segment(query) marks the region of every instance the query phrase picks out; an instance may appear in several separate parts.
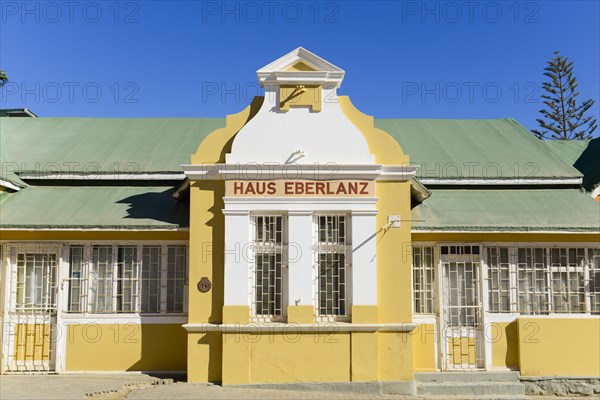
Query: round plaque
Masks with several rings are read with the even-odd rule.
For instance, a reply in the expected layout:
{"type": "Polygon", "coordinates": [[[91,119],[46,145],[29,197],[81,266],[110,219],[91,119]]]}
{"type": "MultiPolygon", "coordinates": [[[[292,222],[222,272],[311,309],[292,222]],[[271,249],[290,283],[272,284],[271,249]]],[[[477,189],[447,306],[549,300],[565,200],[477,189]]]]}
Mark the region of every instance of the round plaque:
{"type": "Polygon", "coordinates": [[[207,292],[211,289],[212,285],[210,281],[207,277],[202,277],[197,286],[199,291],[202,293],[206,293],[207,292]]]}

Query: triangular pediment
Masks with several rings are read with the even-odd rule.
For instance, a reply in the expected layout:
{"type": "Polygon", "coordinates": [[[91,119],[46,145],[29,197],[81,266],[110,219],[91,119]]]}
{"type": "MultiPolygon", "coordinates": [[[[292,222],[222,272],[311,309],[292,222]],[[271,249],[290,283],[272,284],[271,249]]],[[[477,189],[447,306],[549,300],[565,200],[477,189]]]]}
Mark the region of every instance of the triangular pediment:
{"type": "Polygon", "coordinates": [[[257,71],[257,75],[259,80],[262,84],[266,82],[289,83],[324,83],[329,82],[339,86],[345,74],[344,70],[303,48],[299,47],[267,65],[257,71]]]}
{"type": "Polygon", "coordinates": [[[303,71],[316,71],[314,68],[300,61],[287,68],[286,71],[298,72],[303,71]]]}

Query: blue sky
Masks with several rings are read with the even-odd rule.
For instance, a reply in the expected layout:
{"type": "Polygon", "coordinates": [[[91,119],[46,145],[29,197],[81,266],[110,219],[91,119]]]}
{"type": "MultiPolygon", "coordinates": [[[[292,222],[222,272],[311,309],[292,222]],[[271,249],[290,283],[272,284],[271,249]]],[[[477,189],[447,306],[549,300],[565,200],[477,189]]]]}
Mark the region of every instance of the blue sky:
{"type": "Polygon", "coordinates": [[[349,95],[360,110],[377,117],[414,118],[515,118],[530,129],[535,128],[541,101],[542,70],[555,49],[575,61],[575,73],[580,82],[581,100],[595,98],[594,115],[600,115],[600,10],[598,1],[410,1],[388,2],[330,1],[171,2],[153,1],[68,1],[32,2],[0,1],[0,66],[12,79],[1,92],[1,108],[28,107],[41,116],[124,117],[221,117],[241,110],[259,90],[254,71],[300,45],[347,70],[340,93],[349,95]]]}

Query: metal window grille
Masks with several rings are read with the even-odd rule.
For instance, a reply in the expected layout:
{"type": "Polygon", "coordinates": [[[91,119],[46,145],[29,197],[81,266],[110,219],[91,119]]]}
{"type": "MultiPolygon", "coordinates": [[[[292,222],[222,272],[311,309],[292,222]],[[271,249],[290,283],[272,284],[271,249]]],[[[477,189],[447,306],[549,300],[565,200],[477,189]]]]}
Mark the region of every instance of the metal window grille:
{"type": "Polygon", "coordinates": [[[30,253],[19,253],[17,257],[16,302],[16,311],[49,311],[56,309],[56,290],[57,268],[58,266],[56,254],[30,253]]]}
{"type": "Polygon", "coordinates": [[[253,288],[253,315],[255,320],[266,319],[282,319],[285,315],[285,303],[284,294],[286,258],[287,246],[285,242],[284,221],[283,216],[275,215],[253,216],[254,234],[254,270],[253,277],[254,281],[253,288]]]}
{"type": "Polygon", "coordinates": [[[588,289],[589,302],[590,311],[595,314],[600,314],[600,249],[591,249],[587,249],[587,263],[589,267],[588,275],[586,278],[588,289]]]}
{"type": "Polygon", "coordinates": [[[489,306],[490,312],[515,312],[527,314],[572,313],[599,312],[600,304],[600,249],[588,248],[544,248],[529,247],[525,248],[487,248],[489,306]]]}
{"type": "Polygon", "coordinates": [[[554,312],[572,313],[585,312],[585,295],[584,274],[586,258],[584,248],[551,248],[550,254],[552,285],[552,303],[554,312]]]}
{"type": "Polygon", "coordinates": [[[85,313],[185,313],[185,295],[187,288],[187,264],[186,246],[176,245],[149,245],[145,246],[125,245],[94,245],[90,248],[82,245],[70,245],[69,250],[69,289],[68,312],[85,313]]]}
{"type": "Polygon", "coordinates": [[[512,270],[509,258],[509,248],[494,248],[487,248],[488,277],[489,293],[488,297],[489,309],[492,312],[511,312],[512,307],[511,296],[511,280],[512,270]]]}
{"type": "Polygon", "coordinates": [[[171,313],[183,313],[185,304],[186,270],[186,246],[168,246],[167,249],[167,288],[167,299],[166,312],[171,313]]]}
{"type": "Polygon", "coordinates": [[[87,296],[85,294],[85,282],[84,259],[84,246],[70,246],[69,251],[69,294],[68,309],[72,312],[82,312],[86,311],[85,308],[87,296]]]}
{"type": "Polygon", "coordinates": [[[348,279],[350,263],[349,253],[350,249],[349,224],[347,215],[341,214],[339,215],[317,215],[316,249],[317,267],[317,290],[318,312],[319,316],[326,319],[330,318],[349,317],[348,286],[348,279]]]}
{"type": "Polygon", "coordinates": [[[134,312],[140,310],[137,306],[138,297],[139,271],[139,263],[137,257],[137,247],[133,246],[118,246],[117,254],[118,254],[117,260],[116,297],[116,312],[134,312]]]}
{"type": "Polygon", "coordinates": [[[434,246],[413,246],[413,282],[414,304],[414,313],[420,313],[431,314],[436,312],[435,285],[435,281],[434,246]]]}
{"type": "Polygon", "coordinates": [[[479,291],[478,282],[479,262],[471,261],[447,262],[443,262],[445,278],[445,286],[444,290],[446,294],[445,304],[446,318],[446,323],[451,326],[462,327],[477,327],[480,323],[480,312],[479,291]]]}
{"type": "Polygon", "coordinates": [[[92,260],[90,268],[89,282],[90,298],[90,310],[94,313],[113,312],[114,274],[113,251],[113,246],[93,246],[92,251],[92,260]]]}
{"type": "Polygon", "coordinates": [[[548,314],[550,307],[547,260],[546,259],[546,249],[540,248],[519,248],[517,251],[517,262],[516,267],[517,273],[518,311],[523,314],[548,314]]]}
{"type": "Polygon", "coordinates": [[[160,312],[161,306],[161,256],[162,246],[143,246],[142,253],[141,276],[141,312],[148,313],[156,313],[160,312]]]}

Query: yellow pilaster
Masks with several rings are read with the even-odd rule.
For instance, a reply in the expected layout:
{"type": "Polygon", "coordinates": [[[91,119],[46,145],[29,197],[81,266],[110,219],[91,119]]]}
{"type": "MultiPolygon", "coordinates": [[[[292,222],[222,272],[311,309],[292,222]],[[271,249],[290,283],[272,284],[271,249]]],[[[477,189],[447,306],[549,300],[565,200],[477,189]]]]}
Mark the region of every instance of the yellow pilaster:
{"type": "Polygon", "coordinates": [[[228,324],[239,325],[239,330],[234,333],[227,333],[223,334],[223,352],[222,375],[222,382],[224,385],[231,384],[246,384],[250,383],[250,336],[249,332],[245,330],[250,320],[250,308],[247,306],[223,306],[223,323],[228,324]]]}
{"type": "MultiPolygon", "coordinates": [[[[351,381],[356,382],[378,381],[378,336],[377,332],[353,332],[351,335],[351,381]]],[[[352,307],[352,323],[362,324],[377,323],[378,315],[377,306],[362,306],[356,305],[352,307]]]]}
{"type": "MultiPolygon", "coordinates": [[[[218,324],[223,321],[224,276],[224,217],[221,211],[224,207],[225,186],[223,181],[207,181],[190,181],[189,280],[190,284],[189,295],[189,323],[209,323],[218,324]],[[204,276],[212,282],[212,288],[206,293],[199,292],[197,285],[204,276]]],[[[188,335],[188,382],[219,382],[223,380],[222,371],[225,336],[220,333],[190,333],[188,335]]],[[[245,123],[253,117],[262,104],[263,98],[257,97],[249,106],[238,114],[227,116],[226,126],[211,133],[201,144],[191,160],[195,164],[208,164],[224,162],[226,153],[230,150],[232,139],[245,123]]]]}

